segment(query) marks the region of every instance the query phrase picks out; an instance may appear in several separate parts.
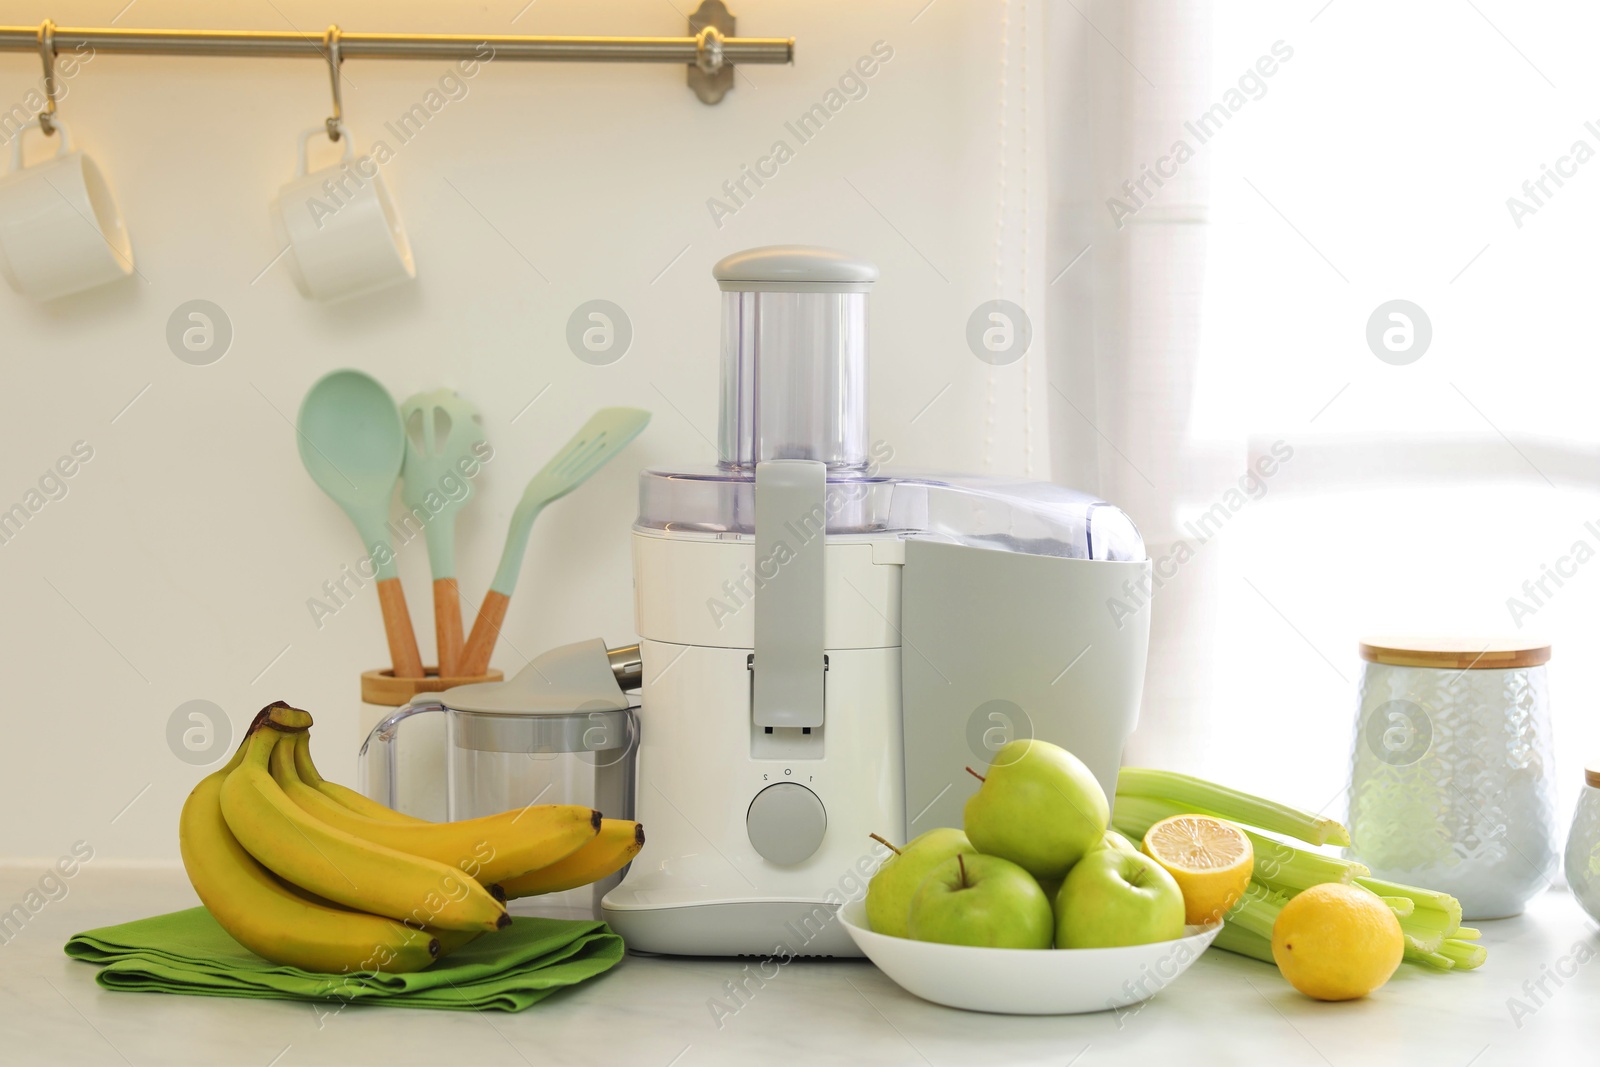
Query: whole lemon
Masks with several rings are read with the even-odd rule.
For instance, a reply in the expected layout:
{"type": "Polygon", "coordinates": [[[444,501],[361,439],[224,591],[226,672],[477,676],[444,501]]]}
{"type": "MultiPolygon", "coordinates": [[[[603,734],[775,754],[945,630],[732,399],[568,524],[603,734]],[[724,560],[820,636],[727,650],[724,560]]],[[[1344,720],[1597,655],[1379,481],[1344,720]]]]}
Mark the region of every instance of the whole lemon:
{"type": "Polygon", "coordinates": [[[1359,998],[1384,985],[1402,961],[1404,942],[1401,926],[1391,909],[1376,895],[1356,886],[1323,883],[1301,892],[1286,904],[1273,924],[1272,955],[1285,979],[1302,993],[1316,999],[1333,1001],[1359,998]]]}

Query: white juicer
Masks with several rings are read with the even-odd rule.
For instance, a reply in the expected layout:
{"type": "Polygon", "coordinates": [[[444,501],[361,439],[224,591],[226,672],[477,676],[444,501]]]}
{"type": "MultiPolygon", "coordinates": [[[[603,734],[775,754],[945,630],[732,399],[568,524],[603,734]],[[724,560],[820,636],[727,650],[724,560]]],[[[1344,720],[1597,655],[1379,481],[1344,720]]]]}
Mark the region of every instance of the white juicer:
{"type": "Polygon", "coordinates": [[[832,250],[785,245],[729,255],[713,269],[723,293],[720,461],[714,468],[642,472],[640,514],[634,529],[635,610],[644,670],[636,811],[649,836],[644,851],[602,903],[602,915],[636,951],[694,955],[858,956],[834,914],[884,855],[869,834],[902,842],[936,826],[961,826],[963,805],[979,783],[963,768],[981,769],[1005,741],[1029,735],[1060,744],[1084,760],[1112,797],[1123,745],[1136,722],[1148,642],[1148,614],[1114,616],[1107,604],[1149,581],[1150,565],[1137,529],[1117,507],[1055,485],[957,476],[888,476],[875,466],[890,450],[869,443],[867,424],[867,306],[876,266],[832,250]]]}

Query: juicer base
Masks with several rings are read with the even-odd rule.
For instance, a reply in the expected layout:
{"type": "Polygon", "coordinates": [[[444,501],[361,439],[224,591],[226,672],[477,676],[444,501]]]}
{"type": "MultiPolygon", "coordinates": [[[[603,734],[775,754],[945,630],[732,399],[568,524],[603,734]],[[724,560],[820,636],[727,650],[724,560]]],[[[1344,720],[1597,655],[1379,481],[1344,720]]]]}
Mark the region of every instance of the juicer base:
{"type": "Polygon", "coordinates": [[[768,957],[780,964],[794,958],[824,957],[857,958],[863,955],[840,923],[837,904],[814,901],[745,901],[663,907],[619,907],[608,896],[601,904],[600,917],[622,936],[628,950],[665,955],[768,957]]]}

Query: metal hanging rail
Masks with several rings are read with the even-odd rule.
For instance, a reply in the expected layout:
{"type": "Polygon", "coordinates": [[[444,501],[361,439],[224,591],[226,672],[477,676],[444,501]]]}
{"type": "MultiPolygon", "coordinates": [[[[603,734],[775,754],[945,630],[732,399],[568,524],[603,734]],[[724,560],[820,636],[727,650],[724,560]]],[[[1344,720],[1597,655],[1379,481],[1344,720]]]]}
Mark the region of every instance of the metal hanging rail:
{"type": "MultiPolygon", "coordinates": [[[[689,37],[610,37],[359,33],[339,31],[337,39],[342,59],[481,59],[486,44],[496,60],[578,62],[681,63],[689,66],[689,83],[703,102],[716,103],[731,85],[734,64],[786,64],[793,61],[794,38],[741,38],[734,36],[734,18],[721,0],[705,0],[689,19],[689,37]]],[[[48,36],[40,26],[0,26],[0,52],[40,52],[47,40],[52,55],[87,47],[98,53],[182,56],[240,56],[282,58],[326,58],[325,33],[165,29],[134,29],[61,27],[49,25],[48,36]]]]}

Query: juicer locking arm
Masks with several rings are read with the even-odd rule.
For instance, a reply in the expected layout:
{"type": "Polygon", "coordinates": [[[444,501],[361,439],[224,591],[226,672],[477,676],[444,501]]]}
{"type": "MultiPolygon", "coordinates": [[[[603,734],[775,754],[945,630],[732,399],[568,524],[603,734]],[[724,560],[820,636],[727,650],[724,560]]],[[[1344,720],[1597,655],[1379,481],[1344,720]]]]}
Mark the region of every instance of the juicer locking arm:
{"type": "Polygon", "coordinates": [[[811,460],[766,460],[755,465],[755,567],[762,582],[754,598],[754,652],[752,690],[753,725],[764,728],[822,728],[825,715],[825,590],[826,464],[811,460]]]}

